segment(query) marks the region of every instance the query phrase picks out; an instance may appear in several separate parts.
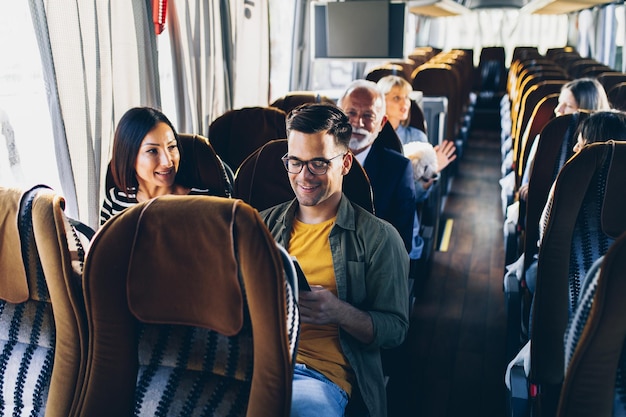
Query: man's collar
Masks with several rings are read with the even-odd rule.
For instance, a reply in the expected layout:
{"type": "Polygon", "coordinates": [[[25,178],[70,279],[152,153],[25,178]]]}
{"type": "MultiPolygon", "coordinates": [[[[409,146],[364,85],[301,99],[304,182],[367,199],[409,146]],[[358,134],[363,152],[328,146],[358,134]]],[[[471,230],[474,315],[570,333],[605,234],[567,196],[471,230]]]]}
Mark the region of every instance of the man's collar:
{"type": "Polygon", "coordinates": [[[363,166],[368,155],[371,149],[372,145],[370,145],[358,154],[354,155],[358,162],[363,166]]]}

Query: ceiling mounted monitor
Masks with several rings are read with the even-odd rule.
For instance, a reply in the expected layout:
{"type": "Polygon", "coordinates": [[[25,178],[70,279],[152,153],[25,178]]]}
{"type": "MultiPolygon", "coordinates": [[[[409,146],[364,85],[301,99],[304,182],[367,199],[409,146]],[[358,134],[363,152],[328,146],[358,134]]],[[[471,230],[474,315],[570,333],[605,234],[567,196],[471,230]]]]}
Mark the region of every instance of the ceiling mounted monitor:
{"type": "Polygon", "coordinates": [[[354,1],[319,3],[313,3],[313,20],[314,58],[366,60],[371,59],[393,59],[403,58],[404,52],[404,32],[406,12],[406,3],[392,3],[388,1],[371,1],[354,1]]]}

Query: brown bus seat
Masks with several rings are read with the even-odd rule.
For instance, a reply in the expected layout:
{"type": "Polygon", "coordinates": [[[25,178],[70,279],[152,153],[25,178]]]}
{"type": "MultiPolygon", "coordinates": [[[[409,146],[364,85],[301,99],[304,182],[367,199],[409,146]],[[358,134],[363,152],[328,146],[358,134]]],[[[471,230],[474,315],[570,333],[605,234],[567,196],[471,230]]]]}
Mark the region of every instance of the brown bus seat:
{"type": "Polygon", "coordinates": [[[521,136],[519,150],[517,169],[517,174],[516,179],[517,187],[519,187],[529,156],[530,150],[536,138],[549,121],[555,117],[554,109],[558,106],[559,93],[552,93],[539,100],[531,115],[525,130],[521,136]]]}
{"type": "Polygon", "coordinates": [[[626,111],[626,82],[620,82],[611,87],[609,91],[608,89],[607,95],[612,108],[623,111],[626,111]]]}
{"type": "Polygon", "coordinates": [[[532,320],[530,381],[538,386],[542,394],[536,405],[550,415],[555,414],[558,397],[558,387],[563,379],[563,363],[564,353],[563,336],[568,322],[578,301],[581,281],[596,259],[605,254],[613,241],[626,231],[626,200],[623,193],[626,188],[626,143],[610,141],[601,143],[594,143],[585,147],[565,164],[558,175],[548,222],[539,253],[536,288],[532,320]],[[551,392],[557,392],[557,397],[552,396],[551,392]]]}
{"type": "Polygon", "coordinates": [[[49,395],[46,416],[76,416],[77,401],[84,375],[84,366],[86,359],[86,347],[88,335],[82,290],[82,269],[92,231],[85,235],[75,222],[64,214],[65,199],[51,190],[44,190],[37,193],[32,204],[32,226],[42,271],[45,277],[49,292],[54,315],[56,338],[62,343],[57,343],[49,395]],[[72,405],[71,410],[67,408],[67,403],[72,405]]]}
{"type": "Polygon", "coordinates": [[[575,113],[557,117],[548,122],[541,132],[533,164],[531,168],[527,201],[525,209],[525,237],[524,242],[525,264],[524,271],[530,266],[537,251],[537,242],[539,238],[538,230],[541,214],[546,203],[551,185],[555,181],[562,166],[574,155],[573,148],[577,141],[578,125],[589,116],[585,113],[575,113]]]}
{"type": "Polygon", "coordinates": [[[85,339],[84,312],[81,308],[80,276],[85,252],[76,233],[63,213],[64,199],[45,186],[36,186],[25,192],[15,189],[0,188],[2,239],[0,250],[0,343],[2,349],[0,379],[3,391],[2,415],[44,415],[54,417],[74,416],[73,405],[81,379],[85,339]]]}
{"type": "Polygon", "coordinates": [[[550,94],[559,93],[562,87],[567,81],[565,80],[549,80],[542,81],[530,87],[521,100],[520,112],[514,121],[516,126],[515,131],[515,135],[512,135],[513,139],[513,162],[515,167],[520,162],[519,158],[521,151],[521,137],[535,108],[540,101],[550,94]]]}
{"type": "Polygon", "coordinates": [[[269,105],[272,107],[278,108],[288,114],[291,110],[300,105],[307,103],[319,103],[336,104],[335,101],[328,97],[311,91],[294,91],[288,93],[283,96],[276,99],[269,105]]]}
{"type": "Polygon", "coordinates": [[[85,264],[83,281],[89,331],[89,341],[85,377],[80,399],[79,415],[94,417],[115,416],[198,415],[212,409],[216,415],[272,417],[289,415],[295,350],[299,328],[299,316],[295,294],[285,276],[281,253],[255,209],[240,200],[217,197],[168,195],[137,204],[109,220],[95,235],[85,264]]]}
{"type": "Polygon", "coordinates": [[[617,84],[622,82],[626,82],[626,73],[614,72],[605,72],[597,76],[597,79],[604,88],[607,94],[613,86],[617,84]]]}
{"type": "Polygon", "coordinates": [[[479,60],[478,71],[479,83],[478,81],[479,91],[504,92],[506,88],[507,72],[505,61],[505,49],[501,46],[495,46],[491,47],[483,47],[481,50],[479,60]]]}
{"type": "Polygon", "coordinates": [[[400,60],[396,60],[389,62],[390,64],[397,65],[401,66],[403,69],[404,77],[407,81],[411,82],[411,77],[414,70],[417,66],[416,62],[413,59],[409,58],[408,58],[400,60]]]}
{"type": "Polygon", "coordinates": [[[382,78],[386,76],[393,75],[401,77],[405,79],[410,82],[410,76],[407,78],[404,67],[400,65],[387,63],[382,65],[377,66],[369,70],[367,74],[365,75],[365,79],[374,82],[378,82],[382,78]]]}
{"type": "Polygon", "coordinates": [[[520,341],[527,340],[531,297],[525,281],[525,273],[534,261],[538,251],[537,244],[539,237],[539,224],[542,212],[548,198],[549,191],[561,168],[573,154],[573,147],[577,140],[578,125],[588,116],[584,113],[576,113],[557,117],[549,121],[542,130],[539,137],[534,161],[530,168],[527,201],[520,201],[518,224],[517,223],[514,246],[519,241],[519,249],[517,255],[524,254],[524,261],[521,274],[514,283],[511,279],[505,286],[505,297],[507,301],[507,339],[510,352],[515,355],[520,347],[520,341]]]}
{"type": "Polygon", "coordinates": [[[228,111],[213,121],[209,127],[208,137],[211,144],[219,156],[234,172],[248,155],[270,140],[284,138],[286,137],[286,115],[284,111],[274,107],[247,107],[228,111]]]}
{"type": "Polygon", "coordinates": [[[557,417],[580,417],[594,415],[618,415],[626,412],[626,405],[622,395],[626,381],[623,376],[626,371],[624,361],[619,359],[625,355],[626,319],[626,305],[622,296],[626,293],[626,281],[623,276],[626,269],[626,234],[622,234],[611,246],[605,256],[597,261],[600,269],[590,271],[582,284],[580,300],[568,327],[565,337],[565,376],[559,399],[557,417]]]}
{"type": "Polygon", "coordinates": [[[460,109],[462,108],[461,87],[460,74],[448,64],[436,64],[426,63],[416,69],[413,75],[412,85],[414,90],[418,91],[422,91],[424,96],[435,97],[442,96],[448,98],[448,113],[446,121],[446,127],[444,139],[450,140],[454,140],[459,130],[460,109]]]}

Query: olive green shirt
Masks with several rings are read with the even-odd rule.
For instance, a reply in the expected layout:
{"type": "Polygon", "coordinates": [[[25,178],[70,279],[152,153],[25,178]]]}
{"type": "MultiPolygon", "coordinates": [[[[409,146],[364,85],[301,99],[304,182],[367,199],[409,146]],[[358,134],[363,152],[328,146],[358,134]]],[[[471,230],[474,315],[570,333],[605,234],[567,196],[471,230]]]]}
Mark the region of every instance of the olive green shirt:
{"type": "MultiPolygon", "coordinates": [[[[386,394],[379,348],[391,348],[400,345],[405,339],[409,325],[409,304],[408,287],[409,259],[400,235],[392,225],[378,218],[350,201],[343,195],[338,209],[337,218],[329,237],[339,300],[340,299],[371,315],[375,337],[370,345],[366,345],[340,329],[340,341],[342,349],[356,376],[357,386],[370,416],[383,417],[387,415],[386,394]]],[[[296,199],[262,211],[261,215],[276,241],[288,249],[293,222],[298,204],[296,199]]]]}

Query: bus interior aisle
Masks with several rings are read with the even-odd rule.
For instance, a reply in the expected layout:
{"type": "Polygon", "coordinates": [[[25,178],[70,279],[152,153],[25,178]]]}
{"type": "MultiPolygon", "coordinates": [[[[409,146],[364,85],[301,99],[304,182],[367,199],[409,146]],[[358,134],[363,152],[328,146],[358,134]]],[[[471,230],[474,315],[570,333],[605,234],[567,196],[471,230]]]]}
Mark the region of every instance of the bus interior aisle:
{"type": "Polygon", "coordinates": [[[441,229],[446,225],[450,232],[448,249],[442,247],[446,242],[445,236],[441,240],[442,245],[433,253],[427,276],[418,277],[415,290],[416,300],[412,311],[409,334],[399,357],[403,364],[397,374],[391,377],[388,384],[390,416],[504,416],[505,327],[506,323],[502,284],[504,257],[502,227],[503,221],[500,206],[500,144],[498,107],[492,104],[486,105],[479,99],[463,157],[458,162],[457,171],[445,203],[441,229]]]}

